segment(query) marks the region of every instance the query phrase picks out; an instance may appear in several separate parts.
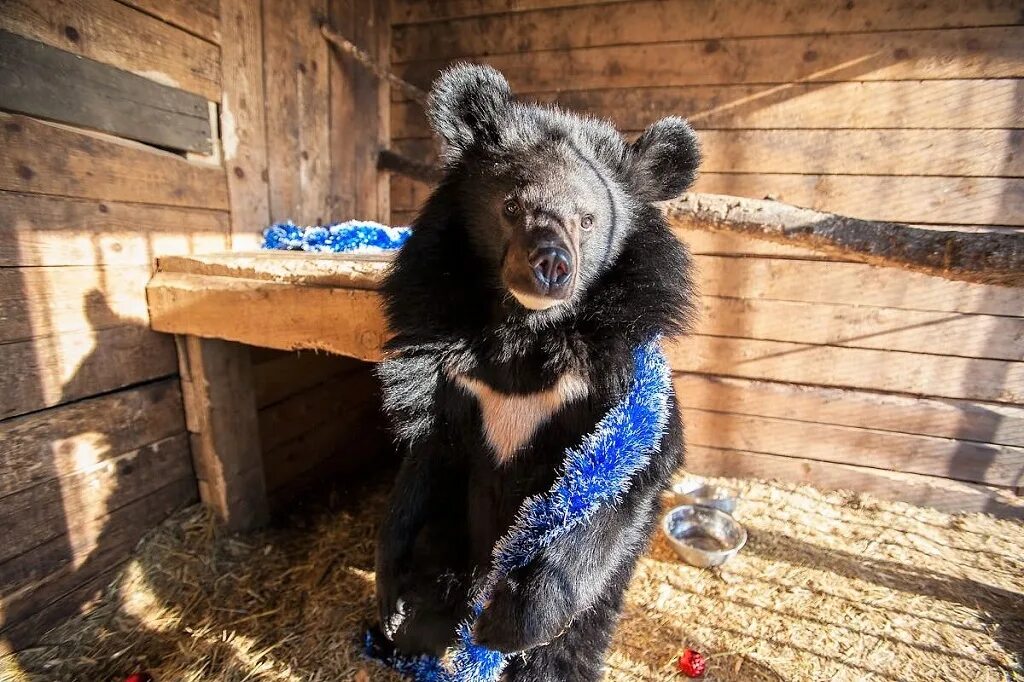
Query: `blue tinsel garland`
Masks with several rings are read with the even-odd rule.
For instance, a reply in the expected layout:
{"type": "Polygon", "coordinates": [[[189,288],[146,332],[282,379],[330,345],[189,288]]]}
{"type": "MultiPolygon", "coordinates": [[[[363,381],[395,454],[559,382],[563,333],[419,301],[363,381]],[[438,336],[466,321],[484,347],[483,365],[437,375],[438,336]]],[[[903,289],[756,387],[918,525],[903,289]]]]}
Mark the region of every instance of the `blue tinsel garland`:
{"type": "MultiPolygon", "coordinates": [[[[668,418],[670,371],[657,339],[636,349],[634,356],[634,377],[629,390],[622,400],[607,413],[579,447],[567,451],[562,474],[546,494],[527,498],[522,504],[515,523],[493,550],[491,571],[480,589],[472,597],[472,619],[458,626],[458,643],[440,660],[431,656],[392,656],[383,661],[401,673],[419,682],[496,682],[509,661],[507,656],[473,643],[472,628],[499,581],[513,570],[526,566],[547,546],[584,522],[604,504],[614,504],[629,490],[634,476],[645,467],[659,446],[668,418]]],[[[366,640],[367,653],[379,650],[369,633],[366,640]]]]}
{"type": "Polygon", "coordinates": [[[275,224],[265,230],[263,248],[272,249],[317,252],[375,252],[398,249],[410,235],[410,229],[406,227],[390,227],[371,221],[351,221],[323,226],[298,226],[290,221],[275,224]]]}

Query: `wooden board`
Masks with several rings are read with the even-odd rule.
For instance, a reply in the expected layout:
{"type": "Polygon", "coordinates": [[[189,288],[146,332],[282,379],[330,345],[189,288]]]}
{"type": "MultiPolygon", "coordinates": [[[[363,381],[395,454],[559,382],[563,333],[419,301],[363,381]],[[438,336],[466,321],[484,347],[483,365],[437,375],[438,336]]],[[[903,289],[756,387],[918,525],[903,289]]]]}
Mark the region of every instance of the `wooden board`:
{"type": "Polygon", "coordinates": [[[213,43],[221,43],[220,8],[226,3],[216,0],[121,0],[127,4],[213,43]]]}
{"type": "Polygon", "coordinates": [[[303,394],[314,388],[323,384],[333,385],[365,367],[364,363],[342,356],[319,353],[301,352],[283,352],[279,357],[257,364],[257,359],[253,357],[254,389],[258,408],[262,409],[299,394],[303,394]]]}
{"type": "Polygon", "coordinates": [[[0,439],[5,445],[0,451],[0,498],[30,486],[85,471],[116,456],[181,432],[184,428],[184,414],[181,401],[181,393],[176,379],[166,379],[125,390],[89,398],[63,406],[0,422],[0,439]]]}
{"type": "Polygon", "coordinates": [[[815,423],[839,425],[986,443],[1024,447],[1024,407],[943,399],[925,398],[862,391],[695,374],[677,373],[674,380],[678,402],[682,408],[694,408],[711,411],[781,418],[815,423]]]}
{"type": "Polygon", "coordinates": [[[809,460],[858,465],[868,464],[874,468],[920,474],[1007,487],[1015,486],[1024,479],[1024,449],[965,441],[787,419],[707,411],[694,408],[683,408],[687,442],[692,445],[803,458],[809,460]]]}
{"type": "Polygon", "coordinates": [[[486,14],[500,14],[544,8],[614,2],[620,0],[402,0],[394,4],[395,24],[401,24],[425,22],[486,14]]]}
{"type": "Polygon", "coordinates": [[[139,383],[169,376],[176,372],[173,343],[169,337],[154,332],[144,326],[123,326],[91,332],[77,332],[5,344],[0,355],[0,420],[139,383]]]}
{"type": "Polygon", "coordinates": [[[1024,507],[1013,496],[990,487],[933,477],[887,471],[882,469],[812,461],[805,459],[731,450],[721,450],[695,446],[688,449],[686,470],[703,475],[773,479],[806,484],[825,489],[845,489],[866,492],[883,499],[896,500],[953,512],[983,512],[1010,518],[1024,518],[1024,507]]]}
{"type": "Polygon", "coordinates": [[[192,92],[212,101],[220,100],[220,75],[219,52],[215,45],[114,0],[6,0],[0,18],[0,28],[55,47],[143,76],[160,83],[192,92]]]}
{"type": "Polygon", "coordinates": [[[320,286],[304,287],[286,283],[162,272],[157,272],[147,289],[152,325],[155,330],[171,333],[191,334],[286,350],[315,349],[373,361],[381,359],[381,346],[387,333],[377,294],[360,290],[320,286]]]}
{"type": "Polygon", "coordinates": [[[207,101],[200,96],[160,84],[146,78],[34,41],[0,30],[0,109],[101,131],[166,148],[208,153],[213,149],[207,101]]]}
{"type": "MultiPolygon", "coordinates": [[[[710,42],[661,43],[494,55],[481,59],[504,73],[515,90],[550,91],[570,86],[575,89],[682,86],[691,85],[788,83],[796,81],[817,81],[821,82],[955,79],[974,78],[1019,78],[1024,76],[1024,26],[1000,27],[717,40],[710,42]]],[[[425,89],[448,60],[425,60],[397,66],[395,74],[425,89]]],[[[393,91],[392,99],[406,99],[393,91]]]]}
{"type": "Polygon", "coordinates": [[[793,0],[783,3],[764,3],[757,0],[669,2],[644,0],[640,1],[555,8],[396,26],[392,60],[397,63],[428,59],[476,57],[491,54],[574,49],[611,45],[626,45],[752,37],[886,31],[1008,25],[1021,22],[1020,5],[1012,0],[981,3],[967,9],[959,0],[941,0],[911,5],[887,0],[866,0],[848,6],[840,3],[824,6],[815,0],[793,0]]]}
{"type": "Polygon", "coordinates": [[[308,285],[327,286],[360,289],[376,289],[392,258],[392,254],[341,254],[273,251],[259,251],[242,253],[199,254],[184,256],[168,256],[159,258],[159,270],[166,272],[177,272],[308,285]]]}
{"type": "Polygon", "coordinates": [[[220,209],[228,208],[224,174],[221,168],[189,162],[175,155],[97,133],[87,133],[45,123],[23,116],[0,113],[0,146],[6,151],[0,158],[0,189],[110,201],[122,201],[220,209]]]}
{"type": "Polygon", "coordinates": [[[912,352],[923,354],[1024,361],[1024,318],[938,312],[925,312],[861,306],[703,296],[700,301],[702,311],[696,329],[698,333],[709,335],[912,352]]]}
{"type": "Polygon", "coordinates": [[[230,198],[232,242],[235,248],[254,248],[258,243],[260,230],[270,224],[268,152],[266,130],[266,104],[263,65],[263,19],[260,4],[242,0],[221,0],[220,30],[225,38],[221,50],[222,65],[225,74],[221,104],[221,123],[224,159],[230,198]]]}
{"type": "Polygon", "coordinates": [[[263,5],[263,29],[265,98],[275,105],[267,108],[267,139],[271,221],[291,219],[301,224],[318,224],[332,221],[328,204],[331,157],[328,123],[328,47],[319,30],[319,24],[326,12],[323,0],[303,0],[297,3],[286,0],[267,0],[263,5]]]}
{"type": "Polygon", "coordinates": [[[178,336],[177,342],[180,373],[194,468],[202,501],[225,527],[233,531],[249,530],[267,523],[268,513],[256,404],[249,350],[239,344],[193,336],[178,336]]]}
{"type": "Polygon", "coordinates": [[[984,360],[889,351],[722,337],[695,336],[668,344],[666,348],[673,370],[836,387],[842,387],[931,396],[1018,404],[1024,402],[1024,364],[1004,361],[984,360]]]}
{"type": "Polygon", "coordinates": [[[163,486],[166,482],[178,480],[191,474],[187,434],[181,433],[107,460],[94,469],[41,483],[0,499],[0,513],[12,522],[0,552],[0,562],[8,560],[63,534],[69,525],[97,520],[131,501],[142,498],[163,486]]]}
{"type": "Polygon", "coordinates": [[[93,547],[72,548],[65,537],[55,539],[35,550],[5,563],[2,570],[9,570],[21,579],[0,575],[0,584],[5,585],[5,596],[0,604],[5,616],[0,631],[4,641],[19,649],[29,646],[44,632],[87,608],[92,598],[108,585],[114,576],[113,572],[128,558],[140,538],[174,511],[196,501],[195,478],[188,476],[171,483],[96,520],[103,528],[100,545],[93,547]],[[22,585],[19,590],[7,591],[17,585],[22,585]]]}
{"type": "Polygon", "coordinates": [[[229,247],[228,238],[230,229],[228,212],[97,200],[84,200],[14,192],[0,191],[0,267],[22,266],[105,266],[152,265],[154,255],[220,251],[229,247]]]}

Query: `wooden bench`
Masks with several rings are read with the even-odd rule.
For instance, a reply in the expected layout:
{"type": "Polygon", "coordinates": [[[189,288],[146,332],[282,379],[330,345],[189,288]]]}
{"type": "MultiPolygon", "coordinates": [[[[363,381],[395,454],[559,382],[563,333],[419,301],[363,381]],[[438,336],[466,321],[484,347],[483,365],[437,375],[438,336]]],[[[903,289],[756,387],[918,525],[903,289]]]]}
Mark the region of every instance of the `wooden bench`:
{"type": "Polygon", "coordinates": [[[268,506],[248,345],[287,350],[319,350],[369,361],[379,360],[387,332],[376,288],[389,260],[389,255],[328,255],[282,252],[248,252],[160,258],[147,292],[152,329],[176,335],[184,403],[201,498],[231,531],[257,527],[268,519],[268,506]]]}

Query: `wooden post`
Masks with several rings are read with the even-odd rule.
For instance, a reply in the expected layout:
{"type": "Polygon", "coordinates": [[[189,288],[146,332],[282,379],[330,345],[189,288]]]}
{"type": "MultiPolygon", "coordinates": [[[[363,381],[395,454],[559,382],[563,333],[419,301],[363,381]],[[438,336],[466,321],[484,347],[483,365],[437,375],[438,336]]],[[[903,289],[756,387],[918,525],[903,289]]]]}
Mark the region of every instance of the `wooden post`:
{"type": "Polygon", "coordinates": [[[250,530],[266,523],[269,517],[250,355],[247,346],[237,343],[188,335],[176,337],[187,426],[190,433],[193,463],[202,500],[228,529],[234,531],[250,530]]]}

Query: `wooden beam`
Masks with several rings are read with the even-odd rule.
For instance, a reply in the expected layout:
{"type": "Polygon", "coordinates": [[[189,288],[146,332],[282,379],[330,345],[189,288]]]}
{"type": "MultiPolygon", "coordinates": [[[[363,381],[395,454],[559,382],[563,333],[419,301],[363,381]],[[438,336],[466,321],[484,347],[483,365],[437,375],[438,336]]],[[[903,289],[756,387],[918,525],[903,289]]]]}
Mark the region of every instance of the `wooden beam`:
{"type": "Polygon", "coordinates": [[[815,248],[877,265],[898,266],[933,275],[970,282],[1024,287],[1024,234],[998,233],[966,233],[915,228],[905,224],[868,221],[805,209],[778,202],[707,194],[691,194],[665,204],[665,213],[671,223],[683,227],[739,232],[758,238],[815,248]]]}
{"type": "Polygon", "coordinates": [[[239,344],[190,336],[176,336],[187,425],[191,435],[192,457],[202,501],[228,529],[235,531],[249,530],[265,524],[269,517],[255,395],[249,349],[239,344]]]}
{"type": "Polygon", "coordinates": [[[200,96],[161,84],[129,72],[0,30],[0,109],[101,131],[166,148],[210,154],[213,148],[207,101],[200,96]]]}
{"type": "Polygon", "coordinates": [[[219,17],[220,2],[216,0],[120,0],[123,2],[213,43],[221,44],[221,35],[219,17]]]}

